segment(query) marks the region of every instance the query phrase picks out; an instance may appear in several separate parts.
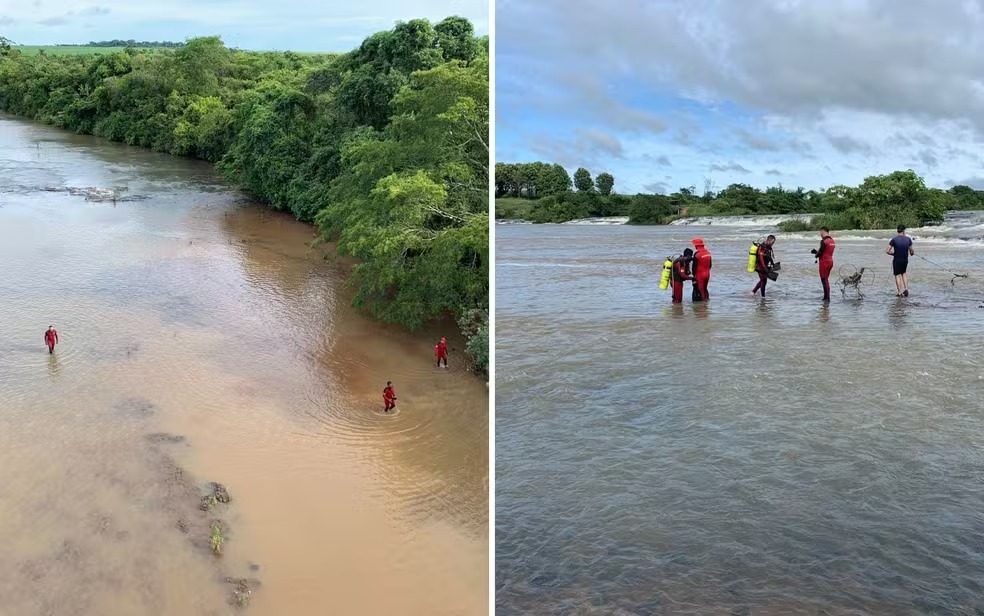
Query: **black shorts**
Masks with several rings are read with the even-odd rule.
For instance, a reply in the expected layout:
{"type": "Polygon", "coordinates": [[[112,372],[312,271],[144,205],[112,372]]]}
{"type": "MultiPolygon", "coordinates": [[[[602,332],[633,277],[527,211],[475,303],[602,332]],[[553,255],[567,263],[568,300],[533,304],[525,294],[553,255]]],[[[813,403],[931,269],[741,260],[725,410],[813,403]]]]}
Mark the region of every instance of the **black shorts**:
{"type": "Polygon", "coordinates": [[[906,273],[907,269],[908,261],[893,260],[893,271],[895,276],[899,276],[906,273]]]}

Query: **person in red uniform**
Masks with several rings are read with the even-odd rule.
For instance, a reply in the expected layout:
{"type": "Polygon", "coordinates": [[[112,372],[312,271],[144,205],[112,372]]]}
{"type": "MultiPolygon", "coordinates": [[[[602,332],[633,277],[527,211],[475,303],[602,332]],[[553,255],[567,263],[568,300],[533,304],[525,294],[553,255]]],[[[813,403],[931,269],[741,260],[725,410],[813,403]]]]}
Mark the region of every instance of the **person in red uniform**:
{"type": "Polygon", "coordinates": [[[772,247],[776,239],[774,235],[769,235],[765,243],[759,245],[757,253],[757,261],[755,269],[759,276],[759,281],[751,292],[754,296],[760,289],[762,297],[765,297],[769,271],[774,264],[773,253],[772,247]]]}
{"type": "Polygon", "coordinates": [[[829,228],[823,226],[820,231],[821,239],[820,247],[811,251],[816,257],[819,268],[819,274],[824,293],[823,302],[830,302],[830,293],[829,276],[833,267],[833,256],[835,248],[835,243],[829,232],[829,228]]]}
{"type": "Polygon", "coordinates": [[[447,356],[448,354],[446,340],[443,336],[438,345],[435,346],[435,355],[437,359],[437,366],[440,367],[441,365],[441,361],[443,360],[445,369],[447,366],[447,356]]]}
{"type": "Polygon", "coordinates": [[[692,269],[694,280],[693,286],[698,291],[695,294],[695,301],[705,301],[709,299],[708,286],[712,264],[712,259],[711,254],[706,248],[702,239],[697,238],[692,241],[696,249],[693,258],[693,265],[692,269]]]}
{"type": "Polygon", "coordinates": [[[674,260],[672,266],[672,303],[682,303],[683,297],[684,281],[693,280],[690,271],[689,265],[692,260],[693,251],[687,247],[683,255],[674,260]]]}
{"type": "Polygon", "coordinates": [[[392,383],[388,381],[383,391],[383,396],[385,408],[383,412],[387,412],[395,408],[396,404],[395,403],[397,399],[392,383]]]}
{"type": "Polygon", "coordinates": [[[44,339],[45,343],[49,349],[49,354],[53,353],[53,350],[58,341],[58,334],[52,324],[44,333],[44,339]]]}

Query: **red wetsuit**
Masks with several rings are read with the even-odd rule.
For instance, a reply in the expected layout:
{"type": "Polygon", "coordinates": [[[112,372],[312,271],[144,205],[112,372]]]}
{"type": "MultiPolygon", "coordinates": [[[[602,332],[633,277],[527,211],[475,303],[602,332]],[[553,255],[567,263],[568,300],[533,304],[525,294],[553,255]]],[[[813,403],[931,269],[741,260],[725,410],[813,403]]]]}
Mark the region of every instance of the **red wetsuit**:
{"type": "Polygon", "coordinates": [[[701,296],[704,301],[709,300],[708,286],[712,261],[711,253],[701,245],[697,250],[694,256],[693,268],[694,284],[699,290],[701,296]]]}
{"type": "Polygon", "coordinates": [[[435,355],[437,359],[437,365],[440,366],[442,359],[446,368],[447,365],[447,357],[448,357],[446,340],[442,338],[439,344],[435,346],[435,355]]]}
{"type": "Polygon", "coordinates": [[[684,281],[693,280],[689,270],[687,257],[680,256],[673,262],[672,271],[672,303],[682,303],[683,299],[684,281]]]}
{"type": "Polygon", "coordinates": [[[395,408],[396,405],[395,402],[397,399],[394,388],[391,386],[386,386],[383,391],[383,396],[385,408],[385,412],[395,408]]]}
{"type": "Polygon", "coordinates": [[[823,288],[825,301],[829,301],[830,295],[829,276],[833,267],[833,256],[835,248],[835,243],[832,237],[828,235],[821,240],[820,246],[816,253],[819,266],[819,274],[823,288]]]}
{"type": "Polygon", "coordinates": [[[44,340],[49,349],[49,353],[52,353],[54,347],[58,341],[58,336],[57,331],[53,329],[45,330],[44,336],[44,340]]]}
{"type": "Polygon", "coordinates": [[[768,272],[770,267],[773,263],[772,247],[763,243],[759,245],[757,253],[757,264],[755,270],[759,276],[759,280],[752,292],[754,294],[760,290],[762,297],[764,297],[768,280],[768,272]]]}

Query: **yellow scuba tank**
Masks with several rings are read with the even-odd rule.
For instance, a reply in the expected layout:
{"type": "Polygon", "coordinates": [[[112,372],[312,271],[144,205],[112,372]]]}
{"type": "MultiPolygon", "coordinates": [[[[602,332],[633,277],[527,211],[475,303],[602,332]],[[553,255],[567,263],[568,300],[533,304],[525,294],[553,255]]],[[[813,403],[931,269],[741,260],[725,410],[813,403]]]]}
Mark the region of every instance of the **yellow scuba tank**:
{"type": "Polygon", "coordinates": [[[659,285],[659,290],[664,290],[668,289],[672,270],[673,263],[671,258],[667,257],[666,261],[664,263],[659,285]]]}
{"type": "Polygon", "coordinates": [[[753,243],[749,251],[749,255],[747,267],[747,272],[754,272],[755,270],[758,248],[759,248],[757,243],[753,243]]]}

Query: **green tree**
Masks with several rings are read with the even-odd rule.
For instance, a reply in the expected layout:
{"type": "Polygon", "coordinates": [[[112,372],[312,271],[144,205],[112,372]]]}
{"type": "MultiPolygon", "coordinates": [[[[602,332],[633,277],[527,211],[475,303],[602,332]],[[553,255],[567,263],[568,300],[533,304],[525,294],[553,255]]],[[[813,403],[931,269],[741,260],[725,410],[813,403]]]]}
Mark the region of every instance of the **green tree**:
{"type": "Polygon", "coordinates": [[[596,185],[598,190],[601,195],[606,196],[610,195],[614,186],[614,178],[610,173],[604,172],[597,176],[596,181],[596,185]]]}
{"type": "Polygon", "coordinates": [[[558,195],[566,193],[570,191],[572,186],[572,181],[570,176],[565,168],[558,164],[553,164],[543,170],[537,181],[538,194],[542,196],[558,195]]]}
{"type": "MultiPolygon", "coordinates": [[[[413,20],[369,37],[348,54],[304,55],[289,52],[261,53],[227,49],[218,37],[195,38],[184,44],[160,44],[177,49],[152,51],[138,48],[154,45],[118,40],[126,48],[111,54],[27,56],[0,44],[0,110],[134,145],[216,161],[221,172],[272,207],[290,211],[301,220],[317,221],[325,238],[337,239],[339,250],[362,259],[353,277],[359,288],[356,300],[382,318],[415,328],[431,317],[488,313],[488,38],[475,39],[470,22],[453,16],[434,26],[424,20],[413,20]]],[[[513,169],[509,191],[524,189],[531,195],[551,183],[548,164],[513,169]]],[[[487,318],[466,333],[479,369],[487,362],[487,318]]]]}
{"type": "Polygon", "coordinates": [[[594,185],[590,173],[587,169],[582,167],[577,169],[574,175],[574,185],[579,192],[592,192],[594,185]]]}

